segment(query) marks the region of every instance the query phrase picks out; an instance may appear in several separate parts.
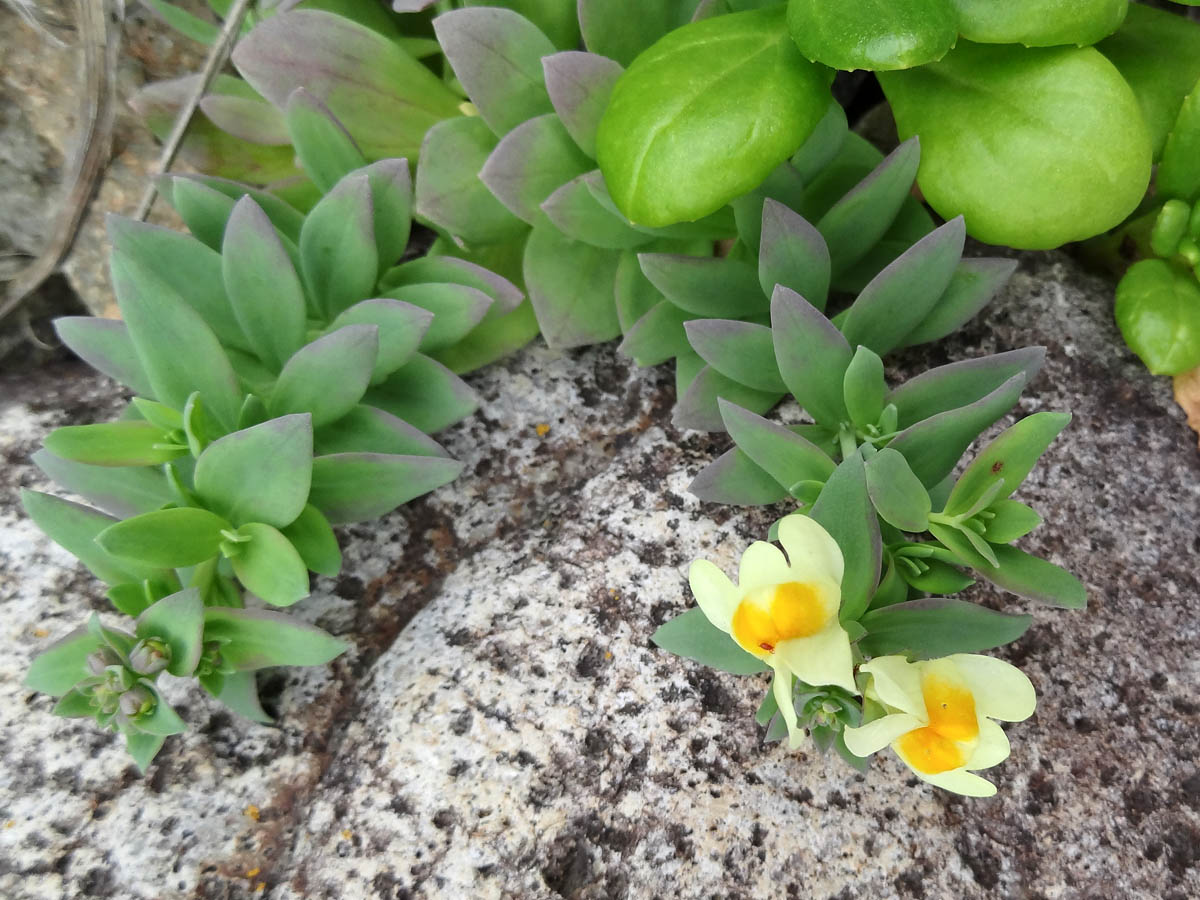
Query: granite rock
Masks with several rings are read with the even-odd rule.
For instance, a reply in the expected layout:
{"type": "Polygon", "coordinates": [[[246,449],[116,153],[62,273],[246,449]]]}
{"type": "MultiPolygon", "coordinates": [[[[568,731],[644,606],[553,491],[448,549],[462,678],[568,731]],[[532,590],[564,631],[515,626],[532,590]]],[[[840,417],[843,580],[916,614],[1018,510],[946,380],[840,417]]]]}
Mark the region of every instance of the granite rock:
{"type": "MultiPolygon", "coordinates": [[[[1081,574],[1092,596],[1086,613],[1039,609],[1033,630],[1001,654],[1030,674],[1042,698],[1035,718],[1009,728],[1014,756],[994,771],[1001,793],[988,801],[963,800],[914,782],[896,760],[883,757],[863,776],[812,752],[765,744],[752,716],[764,682],[710,671],[658,651],[647,640],[657,624],[687,606],[686,564],[701,555],[732,569],[743,545],[762,535],[777,512],[700,505],[685,490],[691,477],[727,445],[722,437],[678,432],[669,424],[673,390],[668,372],[634,369],[609,346],[561,354],[536,345],[472,378],[484,401],[480,414],[444,435],[446,446],[468,465],[461,480],[378,522],[346,528],[347,566],[340,578],[321,580],[298,613],[353,641],[354,649],[327,668],[270,673],[263,680],[276,728],[240,722],[182,684],[173,694],[194,731],[171,741],[143,779],[110,737],[47,715],[52,702],[19,686],[30,656],[101,603],[94,582],[20,516],[13,491],[45,484],[25,458],[50,426],[105,418],[119,400],[110,383],[69,365],[4,380],[0,413],[0,602],[5,624],[0,640],[0,895],[7,897],[235,898],[1062,897],[1173,898],[1200,895],[1200,782],[1194,738],[1199,720],[1196,603],[1200,593],[1200,460],[1166,381],[1151,378],[1123,346],[1111,321],[1111,284],[1083,273],[1064,254],[1025,254],[1011,285],[977,322],[949,341],[899,358],[892,374],[1034,342],[1048,346],[1048,361],[1019,410],[1070,409],[1076,420],[1020,493],[1047,518],[1026,546],[1081,574]]],[[[972,597],[1013,610],[1023,603],[980,587],[972,597]]]]}

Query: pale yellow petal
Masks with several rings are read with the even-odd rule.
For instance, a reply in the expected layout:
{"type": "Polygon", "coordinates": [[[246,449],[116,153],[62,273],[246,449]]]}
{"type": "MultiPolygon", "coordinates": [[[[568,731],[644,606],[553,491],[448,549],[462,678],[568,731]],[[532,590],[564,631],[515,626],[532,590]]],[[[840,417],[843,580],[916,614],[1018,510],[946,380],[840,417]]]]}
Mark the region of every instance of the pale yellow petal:
{"type": "Polygon", "coordinates": [[[756,541],[750,545],[742,555],[739,567],[738,588],[743,595],[757,588],[784,583],[793,580],[787,563],[781,550],[772,544],[760,541],[756,541]]]}
{"type": "Polygon", "coordinates": [[[936,774],[926,774],[913,770],[920,779],[945,790],[965,796],[974,797],[989,797],[996,794],[996,787],[989,781],[964,769],[960,768],[936,774]]]}
{"type": "Polygon", "coordinates": [[[975,697],[977,711],[982,715],[1007,721],[1022,721],[1032,715],[1036,706],[1036,693],[1030,681],[1020,670],[1008,663],[992,657],[974,654],[957,654],[950,657],[963,676],[975,697]]]}
{"type": "Polygon", "coordinates": [[[779,539],[787,554],[796,580],[801,581],[820,578],[828,578],[840,585],[844,572],[844,558],[838,545],[823,527],[812,518],[798,513],[783,518],[779,525],[779,539]]]}
{"type": "Polygon", "coordinates": [[[921,688],[920,671],[917,665],[909,662],[902,656],[893,655],[877,657],[860,666],[860,671],[874,676],[874,690],[881,702],[887,706],[916,716],[926,724],[928,720],[921,688]]]}
{"type": "Polygon", "coordinates": [[[777,666],[774,670],[772,688],[778,709],[783,717],[788,730],[790,749],[797,749],[803,741],[804,733],[798,726],[798,720],[793,700],[792,679],[792,674],[785,669],[777,666]]]}
{"type": "Polygon", "coordinates": [[[979,730],[978,745],[966,764],[965,768],[973,770],[989,768],[998,764],[1006,759],[1010,753],[1010,743],[1003,729],[995,722],[981,715],[979,719],[979,730]]]}
{"type": "Polygon", "coordinates": [[[853,660],[848,633],[834,620],[825,629],[811,636],[783,641],[776,647],[775,657],[801,680],[813,686],[836,685],[856,694],[858,690],[854,680],[853,660]]]}
{"type": "Polygon", "coordinates": [[[726,633],[730,633],[732,616],[739,602],[739,593],[728,577],[714,564],[706,560],[695,560],[689,569],[689,584],[699,606],[711,623],[726,633]]]}
{"type": "Polygon", "coordinates": [[[846,745],[851,752],[860,757],[865,757],[879,751],[910,731],[923,727],[924,723],[916,717],[905,713],[898,713],[884,716],[859,727],[846,727],[843,732],[846,745]]]}

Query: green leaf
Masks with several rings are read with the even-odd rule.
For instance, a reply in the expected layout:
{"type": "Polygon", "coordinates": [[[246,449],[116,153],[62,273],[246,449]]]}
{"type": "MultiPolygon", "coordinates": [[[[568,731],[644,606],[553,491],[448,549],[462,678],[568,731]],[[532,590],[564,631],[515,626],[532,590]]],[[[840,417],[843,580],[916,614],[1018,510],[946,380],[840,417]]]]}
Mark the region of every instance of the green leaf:
{"type": "Polygon", "coordinates": [[[628,330],[619,348],[620,352],[629,356],[640,366],[656,365],[690,351],[685,325],[692,317],[664,299],[651,309],[628,330]]]}
{"type": "Polygon", "coordinates": [[[958,35],[958,24],[953,0],[852,0],[838,4],[831,4],[822,0],[791,0],[788,4],[788,27],[797,46],[807,58],[839,70],[882,70],[905,69],[938,60],[954,45],[958,35]]]}
{"type": "Polygon", "coordinates": [[[237,526],[250,522],[262,522],[281,528],[294,521],[304,508],[309,490],[313,442],[311,418],[304,413],[281,417],[228,435],[210,444],[197,459],[194,477],[195,490],[205,505],[237,526]]]}
{"type": "Polygon", "coordinates": [[[415,211],[418,216],[469,245],[499,243],[519,238],[529,227],[495,197],[477,176],[499,141],[481,118],[474,116],[448,119],[429,129],[421,151],[421,163],[417,168],[415,182],[415,211]]]}
{"type": "Polygon", "coordinates": [[[960,261],[945,290],[922,321],[903,338],[902,346],[907,347],[938,340],[956,331],[977,314],[1009,279],[1017,266],[1017,261],[1007,259],[973,258],[960,261]]]}
{"type": "Polygon", "coordinates": [[[460,98],[428,68],[405,52],[396,41],[347,17],[317,10],[293,10],[264,19],[236,45],[231,58],[240,73],[260,94],[282,109],[292,91],[301,84],[321,101],[355,138],[367,159],[390,157],[416,158],[425,132],[439,121],[459,113],[460,98]]]}
{"type": "Polygon", "coordinates": [[[534,228],[526,245],[524,267],[526,287],[540,326],[548,344],[555,348],[565,348],[607,341],[621,334],[612,292],[619,256],[616,251],[602,249],[568,239],[550,225],[534,228]]]}
{"type": "Polygon", "coordinates": [[[317,455],[327,455],[346,452],[370,452],[407,455],[447,456],[446,451],[435,441],[417,428],[382,410],[366,405],[359,405],[342,418],[317,432],[314,441],[317,455]]]}
{"type": "Polygon", "coordinates": [[[288,98],[285,108],[287,129],[302,167],[322,193],[327,193],[346,175],[366,165],[366,160],[351,136],[323,103],[302,87],[297,87],[288,98]]]}
{"type": "Polygon", "coordinates": [[[553,110],[544,82],[541,58],[555,54],[556,48],[534,24],[511,10],[491,8],[455,9],[437,17],[434,22],[434,30],[447,59],[482,118],[497,135],[504,135],[525,121],[553,110]]]}
{"type": "Polygon", "coordinates": [[[612,249],[628,249],[644,245],[652,241],[654,236],[632,227],[616,209],[601,203],[595,192],[604,188],[594,188],[591,183],[601,177],[597,170],[575,177],[557,189],[542,202],[540,208],[554,225],[569,237],[600,247],[612,249]]]}
{"type": "Polygon", "coordinates": [[[762,210],[758,265],[759,282],[764,293],[770,296],[777,285],[782,285],[802,296],[817,308],[823,310],[827,299],[831,273],[831,264],[828,247],[820,233],[802,217],[781,203],[768,197],[763,201],[762,210]]]}
{"type": "Polygon", "coordinates": [[[747,322],[719,319],[700,319],[687,322],[684,326],[689,344],[707,363],[724,376],[759,391],[781,394],[787,390],[777,368],[771,329],[765,326],[747,322]]]}
{"type": "Polygon", "coordinates": [[[991,498],[989,503],[1005,499],[1018,489],[1050,444],[1071,420],[1071,414],[1043,412],[1030,415],[1006,429],[984,448],[965,470],[958,480],[947,501],[945,513],[952,516],[970,511],[982,498],[986,490],[991,498]],[[1001,482],[1000,490],[992,494],[996,480],[1001,482]]]}
{"type": "MultiPolygon", "coordinates": [[[[846,114],[840,103],[831,98],[822,118],[814,130],[790,159],[789,164],[794,171],[801,185],[811,182],[834,162],[850,135],[846,114]]],[[[882,159],[882,154],[875,151],[877,155],[871,165],[882,159]]]]}
{"type": "Polygon", "coordinates": [[[225,225],[234,205],[234,199],[201,182],[189,179],[173,179],[170,196],[172,205],[197,240],[215,251],[220,251],[225,225]]]}
{"type": "Polygon", "coordinates": [[[904,582],[927,594],[946,595],[957,593],[975,584],[975,580],[962,572],[959,568],[937,559],[928,558],[921,561],[928,568],[919,574],[914,574],[903,566],[897,567],[904,582]]]}
{"type": "Polygon", "coordinates": [[[427,433],[437,432],[471,414],[478,406],[478,401],[470,387],[442,364],[428,357],[418,353],[406,364],[394,372],[381,384],[371,388],[364,396],[363,402],[384,410],[427,433]]]}
{"type": "Polygon", "coordinates": [[[58,337],[69,349],[95,369],[129,388],[138,394],[152,394],[153,388],[141,365],[125,325],[122,321],[89,316],[70,316],[56,318],[53,324],[58,337]]]}
{"type": "Polygon", "coordinates": [[[148,714],[137,717],[132,722],[132,728],[143,734],[154,735],[164,737],[185,732],[188,727],[165,699],[155,685],[147,679],[141,679],[137,684],[151,693],[156,698],[152,709],[148,714]]]}
{"type": "Polygon", "coordinates": [[[512,213],[531,225],[542,223],[545,216],[540,207],[560,186],[593,168],[593,163],[576,145],[556,115],[550,113],[522,122],[502,138],[479,172],[479,178],[512,213]]]}
{"type": "Polygon", "coordinates": [[[1086,589],[1075,576],[1058,566],[1009,545],[991,545],[999,565],[994,567],[975,550],[960,531],[931,523],[930,530],[934,537],[988,581],[1017,595],[1054,606],[1071,609],[1081,609],[1086,606],[1087,596],[1086,589]]]}
{"type": "Polygon", "coordinates": [[[285,365],[267,401],[267,406],[275,416],[308,412],[312,414],[312,427],[317,428],[337,420],[359,403],[368,387],[375,368],[379,345],[379,331],[375,325],[347,325],[301,348],[285,365]]]}
{"type": "Polygon", "coordinates": [[[235,82],[244,86],[249,96],[240,96],[231,94],[211,93],[202,98],[199,105],[201,112],[221,131],[247,142],[272,146],[286,146],[291,144],[285,117],[281,112],[260,96],[245,82],[239,80],[235,82]]]}
{"type": "Polygon", "coordinates": [[[1095,47],[1112,62],[1133,90],[1150,133],[1155,159],[1159,157],[1185,97],[1200,78],[1200,26],[1175,13],[1133,2],[1120,28],[1110,37],[1095,47]]]}
{"type": "Polygon", "coordinates": [[[342,555],[335,536],[328,521],[316,507],[307,503],[299,516],[282,529],[282,533],[297,551],[307,568],[320,574],[332,577],[340,571],[342,563],[342,555]]]}
{"type": "Polygon", "coordinates": [[[110,214],[106,221],[107,229],[113,248],[136,262],[166,284],[204,320],[223,345],[244,350],[252,348],[236,316],[222,280],[221,236],[226,226],[226,220],[235,204],[220,200],[223,211],[216,235],[215,249],[188,235],[165,228],[110,214]]]}
{"type": "Polygon", "coordinates": [[[307,312],[305,296],[300,280],[279,236],[263,210],[249,197],[243,197],[235,206],[226,227],[221,260],[223,282],[240,329],[257,355],[276,371],[304,342],[307,312]]]}
{"type": "Polygon", "coordinates": [[[463,463],[443,457],[394,455],[371,453],[342,453],[314,458],[310,501],[334,524],[373,519],[386,514],[402,504],[450,482],[460,474],[463,463]]]}
{"type": "Polygon", "coordinates": [[[730,401],[756,414],[765,413],[777,404],[781,398],[781,393],[759,391],[726,377],[713,368],[705,366],[694,377],[683,394],[678,398],[672,419],[673,424],[677,427],[706,431],[720,431],[725,429],[718,403],[722,399],[730,401]]]}
{"type": "Polygon", "coordinates": [[[270,611],[211,607],[205,610],[205,640],[220,642],[222,660],[240,672],[252,671],[273,666],[304,666],[323,665],[348,649],[350,645],[318,628],[298,621],[295,617],[270,611]]]}
{"type": "Polygon", "coordinates": [[[846,370],[843,382],[843,396],[851,422],[863,427],[876,425],[884,410],[884,400],[887,388],[884,378],[884,369],[882,361],[878,355],[866,346],[858,346],[846,370]]]}
{"type": "MultiPolygon", "coordinates": [[[[524,298],[523,292],[507,278],[476,262],[453,256],[436,255],[431,247],[431,254],[410,260],[389,270],[381,281],[381,287],[386,290],[407,285],[440,282],[464,285],[481,291],[491,297],[494,302],[488,318],[497,318],[499,314],[510,312],[518,307],[524,298]]],[[[518,276],[523,248],[515,246],[509,248],[488,248],[492,250],[511,250],[518,276]]],[[[487,264],[494,266],[500,264],[487,259],[487,264]]]]}
{"type": "Polygon", "coordinates": [[[67,694],[75,685],[90,674],[86,662],[88,656],[100,646],[100,641],[85,628],[81,627],[74,630],[45,649],[34,658],[22,684],[28,689],[57,697],[67,694]]]}
{"type": "Polygon", "coordinates": [[[634,16],[624,0],[579,0],[577,5],[579,22],[583,38],[589,51],[615,60],[626,67],[640,54],[665,34],[688,23],[697,7],[697,0],[645,0],[639,3],[634,16]]]}
{"type": "Polygon", "coordinates": [[[981,43],[1022,44],[1028,47],[1038,47],[1069,44],[1084,46],[1093,44],[1115,31],[1124,19],[1129,6],[1128,0],[1080,0],[1076,2],[1047,4],[1038,0],[1019,0],[997,3],[986,0],[950,0],[958,15],[958,30],[966,39],[981,43]]]}
{"type": "Polygon", "coordinates": [[[136,634],[139,639],[155,638],[163,641],[171,649],[170,660],[166,670],[172,675],[182,677],[190,675],[195,671],[203,649],[204,606],[199,591],[194,588],[189,588],[161,599],[141,613],[137,618],[136,634]]]}
{"type": "Polygon", "coordinates": [[[747,263],[731,257],[697,256],[661,253],[640,253],[638,259],[643,274],[659,292],[678,307],[696,316],[739,319],[768,312],[768,304],[761,290],[755,269],[747,263]]]}
{"type": "Polygon", "coordinates": [[[126,731],[125,738],[127,751],[133,759],[140,773],[144,775],[165,741],[166,736],[126,731]]]}
{"type": "Polygon", "coordinates": [[[847,312],[841,329],[851,345],[864,345],[883,355],[903,344],[906,337],[927,318],[947,289],[959,264],[965,240],[965,230],[962,218],[956,218],[922,238],[881,271],[862,291],[847,312]]]}
{"type": "Polygon", "coordinates": [[[233,672],[222,676],[220,688],[213,694],[219,701],[235,713],[252,721],[264,724],[271,724],[274,720],[263,710],[259,700],[256,679],[253,672],[233,672]]]}
{"type": "Polygon", "coordinates": [[[988,508],[993,517],[985,523],[984,537],[991,543],[1006,544],[1015,541],[1037,528],[1042,522],[1041,515],[1023,503],[1013,500],[1007,499],[992,503],[988,508]]]}
{"type": "Polygon", "coordinates": [[[368,176],[364,173],[348,175],[321,199],[307,217],[301,232],[299,245],[303,277],[311,296],[330,318],[358,301],[369,298],[373,293],[379,262],[374,233],[371,191],[368,176]]]}
{"type": "Polygon", "coordinates": [[[232,545],[231,561],[234,573],[245,587],[264,601],[275,606],[288,606],[309,595],[309,581],[307,567],[296,549],[286,537],[275,528],[267,524],[252,522],[241,526],[238,530],[239,536],[250,539],[232,545]]]}
{"type": "Polygon", "coordinates": [[[74,688],[65,693],[62,698],[52,709],[52,715],[67,718],[94,718],[98,709],[91,704],[92,696],[87,689],[74,688]]]}
{"type": "Polygon", "coordinates": [[[432,354],[432,358],[459,374],[471,372],[498,360],[524,346],[537,336],[540,330],[531,303],[525,300],[513,310],[496,319],[486,318],[471,332],[455,345],[432,354]]]}
{"type": "Polygon", "coordinates": [[[112,515],[126,517],[159,508],[170,500],[170,492],[162,471],[154,468],[118,468],[91,466],[63,459],[40,449],[31,458],[34,464],[64,489],[81,496],[112,515]]]}
{"type": "Polygon", "coordinates": [[[222,531],[231,528],[230,523],[210,511],[194,508],[170,508],[143,514],[114,524],[98,534],[95,540],[104,549],[115,556],[140,562],[147,565],[168,568],[175,568],[196,565],[217,555],[222,538],[222,531]]]}
{"type": "Polygon", "coordinates": [[[248,194],[263,209],[279,233],[293,242],[298,241],[304,215],[276,194],[227,179],[204,175],[171,175],[171,184],[190,180],[204,185],[224,195],[235,201],[248,194]]]}
{"type": "Polygon", "coordinates": [[[838,199],[817,219],[816,226],[828,245],[835,276],[839,275],[864,256],[886,234],[908,198],[921,160],[921,146],[914,138],[901,144],[845,194],[837,187],[838,199]]]}
{"type": "Polygon", "coordinates": [[[1018,639],[1032,623],[1032,616],[1006,614],[960,600],[932,598],[911,601],[868,612],[860,621],[869,633],[857,643],[864,654],[874,657],[901,653],[916,659],[930,659],[958,653],[974,653],[1002,646],[1018,639]]]}
{"type": "Polygon", "coordinates": [[[219,35],[219,27],[165,0],[144,0],[150,7],[163,18],[167,25],[188,39],[210,46],[219,35]]]}
{"type": "Polygon", "coordinates": [[[837,466],[829,456],[809,441],[792,431],[725,400],[719,400],[719,408],[723,423],[739,449],[781,485],[790,486],[802,481],[826,482],[837,466]]]}
{"type": "Polygon", "coordinates": [[[1156,190],[1158,195],[1181,198],[1194,203],[1200,199],[1200,149],[1200,80],[1197,85],[1185,99],[1164,147],[1160,164],[1156,176],[1156,190]]]}
{"type": "Polygon", "coordinates": [[[795,398],[817,422],[835,429],[848,418],[844,395],[844,377],[853,357],[849,344],[843,336],[821,312],[793,291],[781,286],[774,291],[771,306],[772,333],[776,358],[782,378],[795,398]]]}
{"type": "Polygon", "coordinates": [[[403,255],[407,247],[411,231],[413,210],[413,183],[408,161],[403,159],[386,159],[374,163],[365,169],[372,197],[373,227],[380,275],[398,261],[403,255]]]}
{"type": "Polygon", "coordinates": [[[369,325],[377,328],[379,347],[370,381],[376,383],[409,361],[417,351],[434,320],[434,312],[420,305],[389,298],[377,298],[363,301],[352,306],[337,316],[327,329],[327,333],[335,333],[342,328],[351,325],[369,325]]]}
{"type": "Polygon", "coordinates": [[[839,545],[846,563],[841,588],[840,622],[853,622],[862,617],[879,582],[882,556],[882,547],[878,521],[868,492],[864,461],[860,455],[854,454],[841,463],[827,481],[810,513],[811,517],[824,527],[839,545]]]}
{"type": "Polygon", "coordinates": [[[1151,373],[1158,375],[1174,375],[1200,366],[1200,288],[1192,274],[1181,270],[1164,260],[1148,259],[1135,263],[1126,273],[1117,286],[1115,314],[1118,325],[1127,344],[1142,360],[1151,373]]]}
{"type": "Polygon", "coordinates": [[[121,421],[109,423],[79,426],[66,426],[56,429],[45,438],[45,448],[57,456],[81,463],[100,466],[149,466],[161,464],[186,453],[187,448],[174,445],[160,427],[146,421],[121,421]]]}
{"type": "Polygon", "coordinates": [[[1015,405],[1027,381],[1023,372],[1005,381],[1001,386],[974,403],[934,415],[905,429],[890,442],[889,446],[904,455],[913,471],[925,486],[932,487],[948,475],[967,448],[979,434],[992,425],[1015,405]]]}
{"type": "Polygon", "coordinates": [[[117,585],[161,577],[164,573],[157,567],[145,564],[140,560],[116,559],[96,543],[96,536],[119,521],[91,508],[44,493],[22,490],[21,499],[26,513],[48,537],[78,558],[99,579],[109,585],[117,585]]]}
{"type": "Polygon", "coordinates": [[[654,227],[699,219],[758,185],[805,140],[825,114],[829,100],[829,72],[804,60],[788,35],[782,6],[691,23],[668,34],[638,58],[616,83],[597,136],[597,157],[613,199],[630,221],[654,227]]]}
{"type": "MultiPolygon", "coordinates": [[[[483,320],[493,302],[491,298],[482,291],[465,285],[449,283],[425,283],[402,286],[386,292],[386,296],[432,313],[431,323],[421,338],[419,346],[421,352],[428,353],[451,346],[459,341],[483,320]]],[[[383,347],[383,334],[379,343],[383,347]]]]}
{"type": "Polygon", "coordinates": [[[546,89],[557,115],[579,148],[589,157],[594,159],[596,155],[596,140],[600,122],[614,86],[623,71],[621,65],[604,56],[576,51],[566,51],[541,58],[546,89]]]}
{"type": "Polygon", "coordinates": [[[788,490],[762,468],[752,461],[745,452],[735,447],[716,459],[702,470],[688,486],[688,491],[702,501],[743,506],[772,505],[788,496],[788,490]]]}
{"type": "Polygon", "coordinates": [[[666,622],[655,631],[651,639],[658,647],[680,656],[719,670],[741,675],[745,675],[768,671],[768,667],[755,657],[737,645],[733,638],[713,625],[699,608],[692,608],[666,622]]]}
{"type": "Polygon", "coordinates": [[[899,415],[898,426],[904,428],[944,412],[966,406],[983,398],[1017,374],[1024,374],[1027,380],[1032,379],[1044,362],[1045,348],[1031,347],[951,364],[926,371],[895,389],[888,395],[887,402],[897,406],[899,415]]]}
{"type": "Polygon", "coordinates": [[[983,241],[1026,249],[1045,249],[1096,235],[1122,222],[1142,200],[1150,176],[1151,142],[1134,94],[1112,64],[1093,48],[1028,49],[1012,45],[982,45],[963,42],[940,62],[907,71],[881,74],[880,81],[892,106],[902,138],[921,134],[922,156],[919,183],[926,200],[944,219],[963,214],[969,234],[983,241]]]}
{"type": "Polygon", "coordinates": [[[913,472],[902,454],[892,448],[884,448],[867,460],[865,465],[867,487],[871,500],[882,519],[900,530],[912,533],[920,533],[927,530],[932,506],[928,492],[913,472]]]}
{"type": "Polygon", "coordinates": [[[130,337],[153,388],[154,399],[181,410],[193,392],[198,391],[221,425],[230,429],[236,421],[242,400],[234,372],[217,338],[197,313],[167,284],[139,263],[114,250],[111,260],[114,288],[130,337]]]}

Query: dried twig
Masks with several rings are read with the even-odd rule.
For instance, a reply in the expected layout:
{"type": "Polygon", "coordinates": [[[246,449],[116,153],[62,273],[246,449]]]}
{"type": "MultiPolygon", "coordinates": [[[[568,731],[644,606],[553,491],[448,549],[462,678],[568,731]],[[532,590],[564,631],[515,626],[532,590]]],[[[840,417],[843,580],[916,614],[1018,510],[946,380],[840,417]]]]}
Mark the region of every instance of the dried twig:
{"type": "MultiPolygon", "coordinates": [[[[165,142],[159,161],[157,174],[163,174],[170,168],[178,152],[187,129],[202,98],[227,60],[250,5],[250,0],[236,0],[224,22],[220,33],[210,50],[193,91],[181,109],[165,142]]],[[[148,216],[157,193],[156,181],[152,178],[135,214],[135,218],[140,221],[148,216]]]]}

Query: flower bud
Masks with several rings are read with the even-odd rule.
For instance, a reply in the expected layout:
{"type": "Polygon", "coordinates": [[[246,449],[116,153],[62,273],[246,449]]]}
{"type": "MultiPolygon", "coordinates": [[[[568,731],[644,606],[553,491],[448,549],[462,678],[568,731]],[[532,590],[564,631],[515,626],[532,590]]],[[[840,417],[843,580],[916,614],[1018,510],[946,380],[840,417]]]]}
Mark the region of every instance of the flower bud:
{"type": "Polygon", "coordinates": [[[161,640],[156,638],[150,638],[139,641],[130,652],[130,666],[137,673],[143,675],[154,675],[163,670],[169,665],[171,657],[171,648],[161,640]]]}
{"type": "Polygon", "coordinates": [[[121,695],[119,701],[120,712],[131,719],[135,719],[145,715],[153,710],[155,703],[155,699],[152,693],[145,688],[139,687],[130,690],[121,695]]]}
{"type": "Polygon", "coordinates": [[[121,664],[120,658],[110,649],[105,647],[98,649],[87,657],[86,662],[87,667],[90,673],[95,676],[104,676],[108,667],[121,664]]]}

